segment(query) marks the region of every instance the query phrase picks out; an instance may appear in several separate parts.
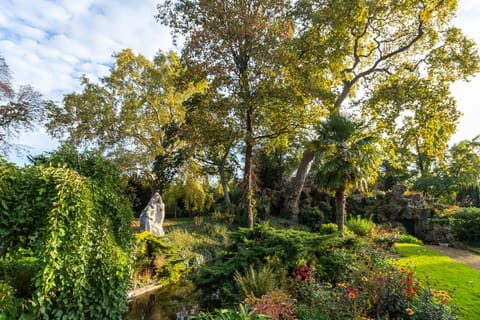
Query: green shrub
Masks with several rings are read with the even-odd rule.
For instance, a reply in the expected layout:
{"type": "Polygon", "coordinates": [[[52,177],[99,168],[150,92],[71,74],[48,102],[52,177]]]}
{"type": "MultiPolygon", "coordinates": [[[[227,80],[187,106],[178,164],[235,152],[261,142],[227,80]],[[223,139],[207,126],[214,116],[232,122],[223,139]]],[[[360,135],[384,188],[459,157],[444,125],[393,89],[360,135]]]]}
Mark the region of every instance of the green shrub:
{"type": "Polygon", "coordinates": [[[212,214],[212,219],[215,223],[226,224],[231,224],[233,223],[235,219],[235,215],[232,212],[232,210],[224,210],[226,211],[215,210],[212,214]]]}
{"type": "Polygon", "coordinates": [[[336,234],[321,235],[314,233],[289,229],[275,229],[267,225],[261,225],[251,229],[241,229],[237,232],[230,233],[230,245],[217,256],[212,264],[200,267],[198,271],[192,277],[197,286],[205,292],[220,292],[221,299],[226,302],[239,301],[241,296],[235,286],[234,277],[235,271],[248,269],[251,265],[256,270],[269,263],[275,273],[295,274],[299,266],[310,262],[321,270],[322,276],[329,277],[346,271],[348,267],[344,259],[360,245],[360,239],[344,238],[338,238],[336,234]],[[331,254],[331,247],[343,247],[348,253],[339,254],[333,262],[329,263],[331,254]]]}
{"type": "Polygon", "coordinates": [[[325,218],[323,211],[319,210],[321,209],[317,207],[312,207],[301,210],[299,214],[299,223],[307,226],[313,231],[319,231],[322,223],[324,222],[325,218]]]}
{"type": "Polygon", "coordinates": [[[29,256],[31,257],[5,258],[0,260],[0,278],[7,281],[15,288],[17,297],[30,298],[32,293],[35,289],[33,279],[39,269],[39,262],[37,258],[29,256]]]}
{"type": "Polygon", "coordinates": [[[128,203],[124,201],[120,188],[113,184],[120,181],[118,172],[108,166],[107,162],[102,162],[102,166],[95,166],[95,162],[87,162],[84,167],[89,177],[83,176],[65,166],[49,167],[49,162],[44,159],[35,166],[29,166],[19,169],[0,161],[0,208],[0,250],[8,257],[5,277],[9,277],[18,294],[29,295],[28,300],[32,302],[28,311],[30,316],[36,318],[49,318],[108,319],[121,317],[126,307],[128,285],[131,278],[131,258],[132,239],[130,225],[132,213],[128,203]],[[31,258],[22,258],[25,252],[31,253],[31,258]]]}
{"type": "Polygon", "coordinates": [[[15,289],[10,285],[6,282],[0,280],[0,319],[3,319],[2,316],[3,315],[5,319],[15,319],[17,315],[17,302],[15,296],[15,289]]]}
{"type": "Polygon", "coordinates": [[[323,235],[338,233],[338,225],[334,223],[328,223],[326,224],[322,224],[320,227],[319,233],[323,235]]]}
{"type": "Polygon", "coordinates": [[[473,244],[475,245],[480,244],[480,208],[461,208],[456,211],[451,227],[451,231],[453,236],[455,240],[469,244],[473,244]]]}
{"type": "Polygon", "coordinates": [[[361,236],[365,236],[370,233],[375,229],[375,224],[371,219],[367,219],[363,218],[359,215],[358,215],[354,218],[348,218],[345,223],[345,224],[349,229],[351,231],[355,233],[356,235],[361,236]]]}
{"type": "Polygon", "coordinates": [[[278,282],[275,274],[275,270],[269,265],[264,265],[257,269],[255,269],[252,264],[241,273],[237,269],[234,274],[234,279],[237,286],[243,294],[244,298],[245,298],[251,295],[255,297],[260,297],[275,288],[278,282]]]}
{"type": "Polygon", "coordinates": [[[148,232],[144,232],[136,235],[136,243],[137,243],[135,255],[136,259],[134,268],[135,272],[134,279],[144,282],[156,282],[162,284],[167,284],[178,281],[190,268],[189,261],[192,257],[188,255],[182,255],[179,250],[164,238],[157,237],[148,232]],[[146,275],[145,279],[141,279],[141,275],[147,272],[151,272],[146,275]]]}
{"type": "Polygon", "coordinates": [[[197,316],[190,318],[193,320],[266,320],[271,318],[265,315],[255,314],[255,310],[251,310],[248,305],[240,304],[238,310],[228,309],[217,309],[211,313],[202,312],[197,316]]]}
{"type": "Polygon", "coordinates": [[[397,242],[402,243],[418,244],[421,245],[424,243],[413,235],[405,234],[401,234],[398,239],[397,242]]]}

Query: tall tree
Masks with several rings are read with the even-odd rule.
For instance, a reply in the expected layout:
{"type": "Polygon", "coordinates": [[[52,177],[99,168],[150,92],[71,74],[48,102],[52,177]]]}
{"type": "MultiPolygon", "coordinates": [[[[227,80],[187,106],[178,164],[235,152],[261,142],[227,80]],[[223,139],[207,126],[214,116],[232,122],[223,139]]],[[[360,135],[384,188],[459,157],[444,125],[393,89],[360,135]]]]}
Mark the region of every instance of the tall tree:
{"type": "Polygon", "coordinates": [[[143,56],[134,54],[131,49],[126,49],[117,54],[109,75],[103,78],[97,84],[84,77],[82,79],[83,91],[79,93],[72,93],[65,96],[63,106],[54,106],[48,110],[50,121],[47,125],[50,134],[57,138],[64,138],[73,145],[92,145],[107,153],[127,170],[141,170],[149,174],[155,161],[160,184],[175,173],[171,171],[177,168],[182,158],[178,153],[184,146],[184,142],[179,137],[179,131],[185,120],[185,107],[182,103],[192,95],[205,90],[205,83],[194,84],[180,81],[186,69],[173,51],[166,54],[160,51],[151,62],[143,56]]]}
{"type": "Polygon", "coordinates": [[[448,171],[450,176],[456,178],[457,185],[472,186],[477,186],[480,182],[480,136],[477,136],[470,140],[464,140],[452,146],[449,150],[449,154],[448,171]]]}
{"type": "Polygon", "coordinates": [[[451,95],[448,84],[442,81],[434,81],[423,78],[419,75],[412,77],[409,72],[406,77],[402,75],[379,85],[375,91],[367,100],[363,110],[363,116],[371,121],[376,127],[377,134],[384,137],[383,142],[390,154],[385,157],[397,167],[408,169],[414,165],[421,176],[425,176],[431,173],[434,168],[435,161],[442,159],[447,151],[449,139],[456,129],[461,113],[457,110],[455,101],[451,95]]]}
{"type": "MultiPolygon", "coordinates": [[[[302,0],[297,2],[298,40],[295,47],[300,63],[300,74],[305,80],[305,90],[311,93],[334,114],[341,110],[353,112],[354,102],[373,90],[379,84],[389,82],[392,77],[396,77],[400,72],[409,73],[413,76],[423,75],[425,69],[429,75],[444,75],[442,83],[448,87],[454,80],[465,79],[479,70],[479,56],[473,41],[469,40],[451,24],[457,5],[456,0],[410,0],[354,1],[330,0],[302,0]]],[[[301,189],[313,157],[312,153],[306,151],[294,181],[294,190],[289,191],[294,197],[286,198],[285,207],[292,211],[298,211],[298,202],[301,189]]],[[[359,105],[369,112],[368,103],[364,102],[359,105]]],[[[395,121],[389,124],[395,127],[395,121]]],[[[441,94],[448,92],[444,90],[441,94]]]]}
{"type": "Polygon", "coordinates": [[[360,123],[341,115],[332,115],[320,124],[318,131],[318,139],[315,143],[316,147],[322,158],[322,166],[320,169],[320,180],[326,188],[332,190],[335,194],[336,221],[340,233],[343,237],[344,227],[345,206],[347,193],[350,188],[355,186],[364,187],[368,181],[376,177],[381,159],[378,140],[368,133],[365,126],[360,123]]]}
{"type": "Polygon", "coordinates": [[[17,89],[12,85],[11,80],[12,80],[9,67],[4,58],[0,55],[0,152],[7,153],[14,145],[8,141],[16,137],[20,133],[27,130],[31,130],[40,123],[43,117],[45,102],[42,101],[40,93],[36,92],[31,86],[27,85],[22,86],[17,89]]]}
{"type": "Polygon", "coordinates": [[[228,172],[230,171],[229,164],[233,158],[232,154],[241,137],[241,133],[235,118],[230,115],[230,100],[225,97],[217,95],[213,94],[197,94],[186,102],[187,107],[185,133],[194,146],[194,157],[206,166],[215,168],[214,174],[218,174],[223,192],[225,202],[228,207],[231,203],[228,187],[228,172]]]}
{"type": "Polygon", "coordinates": [[[182,0],[178,1],[166,0],[158,6],[158,17],[159,21],[171,28],[174,35],[182,35],[185,39],[182,55],[194,71],[205,74],[211,83],[211,87],[218,93],[229,97],[231,104],[230,112],[241,127],[241,134],[243,142],[244,174],[243,178],[244,192],[243,206],[246,212],[248,226],[252,228],[254,223],[255,161],[255,151],[258,141],[265,139],[273,139],[286,133],[301,122],[305,115],[303,99],[293,90],[283,67],[288,59],[284,43],[293,36],[293,23],[289,17],[290,1],[262,0],[182,0]]]}

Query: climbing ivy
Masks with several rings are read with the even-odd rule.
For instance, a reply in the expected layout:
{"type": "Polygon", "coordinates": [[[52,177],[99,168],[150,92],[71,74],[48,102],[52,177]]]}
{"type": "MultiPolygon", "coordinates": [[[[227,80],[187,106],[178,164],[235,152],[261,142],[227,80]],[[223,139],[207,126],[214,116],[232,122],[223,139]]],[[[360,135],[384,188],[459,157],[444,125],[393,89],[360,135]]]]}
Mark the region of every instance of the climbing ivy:
{"type": "Polygon", "coordinates": [[[36,318],[51,319],[120,319],[126,307],[127,291],[132,272],[131,261],[132,236],[130,231],[125,227],[132,215],[129,206],[113,188],[103,187],[94,180],[64,166],[60,167],[39,165],[19,169],[0,159],[1,210],[0,215],[0,246],[3,264],[7,265],[29,255],[35,263],[31,296],[24,296],[25,301],[30,301],[25,312],[36,318]]]}

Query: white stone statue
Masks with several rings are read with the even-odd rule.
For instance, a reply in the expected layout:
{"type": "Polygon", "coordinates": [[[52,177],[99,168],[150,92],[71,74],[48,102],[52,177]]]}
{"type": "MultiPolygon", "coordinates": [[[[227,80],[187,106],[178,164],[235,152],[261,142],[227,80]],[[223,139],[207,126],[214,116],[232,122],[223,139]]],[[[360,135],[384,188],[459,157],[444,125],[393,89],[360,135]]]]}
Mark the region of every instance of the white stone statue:
{"type": "Polygon", "coordinates": [[[140,231],[147,231],[157,236],[164,236],[163,223],[165,215],[165,206],[159,193],[155,192],[145,208],[142,211],[139,218],[140,222],[140,231]]]}

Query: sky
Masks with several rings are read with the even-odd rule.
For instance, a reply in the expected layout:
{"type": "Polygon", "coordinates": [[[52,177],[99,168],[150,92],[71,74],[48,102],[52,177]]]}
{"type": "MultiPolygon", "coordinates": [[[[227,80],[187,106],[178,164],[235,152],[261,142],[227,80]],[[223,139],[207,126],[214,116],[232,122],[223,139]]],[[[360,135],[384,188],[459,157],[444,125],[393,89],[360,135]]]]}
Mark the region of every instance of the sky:
{"type": "MultiPolygon", "coordinates": [[[[158,50],[175,50],[168,29],[155,21],[157,0],[0,0],[0,53],[9,65],[15,85],[30,84],[47,99],[61,102],[64,94],[81,90],[79,78],[84,74],[91,79],[97,79],[108,74],[109,67],[113,62],[113,53],[129,48],[151,59],[158,50]]],[[[472,138],[480,133],[480,108],[479,104],[480,74],[468,82],[459,82],[454,84],[452,90],[460,111],[464,112],[457,130],[450,143],[472,138]]],[[[454,23],[463,30],[466,35],[480,44],[480,0],[459,0],[459,9],[454,23]]],[[[30,148],[23,154],[9,154],[9,160],[19,163],[25,163],[25,154],[35,155],[58,147],[58,143],[50,139],[44,131],[40,129],[32,133],[22,134],[16,142],[30,148]]]]}

